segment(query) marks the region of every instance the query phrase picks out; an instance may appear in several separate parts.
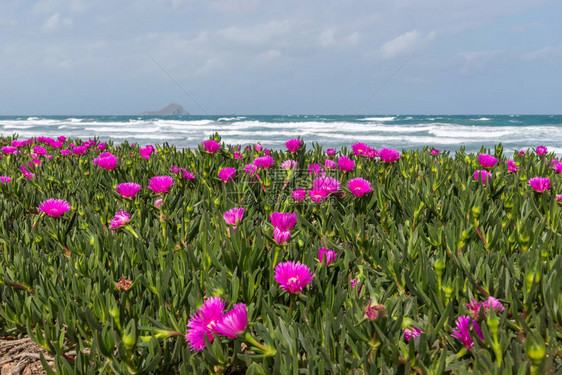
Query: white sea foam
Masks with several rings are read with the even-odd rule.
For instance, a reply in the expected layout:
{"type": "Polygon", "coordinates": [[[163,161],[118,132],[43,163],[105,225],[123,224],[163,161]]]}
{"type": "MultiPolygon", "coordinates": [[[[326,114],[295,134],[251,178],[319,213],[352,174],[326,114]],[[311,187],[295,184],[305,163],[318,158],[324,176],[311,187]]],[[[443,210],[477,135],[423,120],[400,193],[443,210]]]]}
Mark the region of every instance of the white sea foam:
{"type": "Polygon", "coordinates": [[[387,117],[371,117],[360,119],[363,121],[372,121],[379,122],[392,121],[397,117],[395,116],[389,116],[387,117]]]}
{"type": "Polygon", "coordinates": [[[472,121],[488,121],[492,120],[490,118],[482,117],[481,118],[475,119],[469,119],[472,121]]]}
{"type": "Polygon", "coordinates": [[[242,120],[247,118],[244,116],[239,116],[237,117],[223,117],[216,120],[219,121],[237,121],[242,120]]]}

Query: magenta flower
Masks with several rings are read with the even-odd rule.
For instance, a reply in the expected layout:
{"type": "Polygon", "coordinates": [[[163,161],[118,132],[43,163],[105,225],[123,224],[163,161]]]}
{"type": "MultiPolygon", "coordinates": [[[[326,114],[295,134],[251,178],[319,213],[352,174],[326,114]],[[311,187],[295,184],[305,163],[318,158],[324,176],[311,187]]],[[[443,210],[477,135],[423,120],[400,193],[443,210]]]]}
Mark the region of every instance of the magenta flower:
{"type": "Polygon", "coordinates": [[[233,154],[235,160],[242,159],[244,158],[244,155],[236,151],[234,151],[233,154]]]}
{"type": "Polygon", "coordinates": [[[547,148],[541,145],[541,146],[536,147],[536,149],[535,150],[538,156],[541,157],[547,154],[547,148]]]}
{"type": "Polygon", "coordinates": [[[9,146],[5,146],[1,148],[1,152],[5,154],[16,154],[17,152],[17,148],[15,147],[9,146]]]}
{"type": "Polygon", "coordinates": [[[207,299],[198,311],[191,316],[188,322],[185,338],[190,345],[191,351],[200,351],[205,348],[205,335],[211,343],[214,339],[213,333],[218,333],[214,328],[222,321],[225,307],[225,302],[218,297],[213,297],[208,299],[207,299]]]}
{"type": "Polygon", "coordinates": [[[263,150],[263,146],[261,144],[257,143],[254,146],[254,147],[257,152],[261,152],[263,150]]]}
{"type": "Polygon", "coordinates": [[[486,185],[487,180],[489,180],[492,178],[492,174],[489,172],[485,170],[476,170],[473,176],[474,178],[475,179],[479,181],[484,185],[486,185]]]}
{"type": "Polygon", "coordinates": [[[338,164],[340,168],[343,172],[348,172],[352,170],[353,170],[354,166],[355,166],[355,162],[346,156],[343,156],[338,159],[338,164]]]}
{"type": "Polygon", "coordinates": [[[52,217],[59,217],[71,209],[71,205],[67,201],[60,199],[52,199],[52,198],[42,202],[38,207],[39,210],[48,215],[52,217]]]}
{"type": "Polygon", "coordinates": [[[339,166],[338,165],[335,161],[328,159],[326,159],[324,163],[324,167],[327,169],[335,169],[339,166]]]}
{"type": "Polygon", "coordinates": [[[61,150],[60,153],[63,156],[69,156],[71,153],[71,151],[67,149],[63,149],[65,150],[61,150]]]}
{"type": "Polygon", "coordinates": [[[312,186],[313,190],[323,191],[327,194],[335,193],[339,191],[341,187],[340,181],[334,178],[330,177],[318,177],[313,181],[312,186]]]}
{"type": "Polygon", "coordinates": [[[506,163],[508,167],[508,172],[510,172],[514,173],[518,171],[518,168],[516,164],[513,160],[507,160],[506,163]]]}
{"type": "Polygon", "coordinates": [[[321,166],[318,164],[314,163],[309,165],[309,175],[318,177],[319,176],[325,176],[325,172],[322,166],[321,166]]]}
{"type": "Polygon", "coordinates": [[[217,322],[214,327],[214,331],[221,335],[234,339],[240,334],[244,332],[247,326],[248,321],[247,312],[247,308],[244,303],[240,303],[234,305],[232,309],[223,317],[221,321],[217,322]]]}
{"type": "Polygon", "coordinates": [[[361,197],[364,195],[373,191],[370,182],[362,178],[355,178],[348,181],[348,188],[353,195],[357,197],[361,197]]]}
{"type": "Polygon", "coordinates": [[[356,143],[351,146],[353,151],[356,156],[364,156],[366,155],[369,148],[366,144],[358,142],[359,143],[356,143]]]}
{"type": "Polygon", "coordinates": [[[96,150],[103,151],[107,148],[107,145],[104,143],[99,143],[96,148],[98,149],[96,150]]]}
{"type": "Polygon", "coordinates": [[[562,203],[562,194],[558,194],[556,197],[556,202],[560,203],[561,201],[562,203]]]}
{"type": "Polygon", "coordinates": [[[400,154],[397,150],[391,149],[383,148],[379,150],[379,156],[381,160],[382,161],[386,163],[392,163],[400,159],[400,154]]]}
{"type": "Polygon", "coordinates": [[[302,140],[298,139],[290,139],[292,140],[288,140],[285,144],[289,152],[293,152],[294,153],[298,151],[301,146],[302,140]]]}
{"type": "Polygon", "coordinates": [[[72,149],[72,152],[76,155],[82,155],[86,153],[87,148],[83,146],[77,146],[72,149]]]}
{"type": "Polygon", "coordinates": [[[25,141],[13,140],[10,145],[16,148],[20,148],[26,145],[27,143],[25,141]]]}
{"type": "Polygon", "coordinates": [[[253,163],[256,167],[260,168],[267,169],[271,168],[275,163],[275,161],[271,156],[267,155],[266,156],[258,157],[254,159],[253,163]]]}
{"type": "Polygon", "coordinates": [[[297,218],[296,214],[292,213],[283,213],[275,212],[270,215],[271,225],[272,223],[273,227],[281,229],[283,231],[288,231],[292,230],[295,224],[296,224],[297,218]]]}
{"type": "Polygon", "coordinates": [[[518,153],[519,156],[524,156],[525,155],[525,151],[524,150],[520,150],[518,153]]]}
{"type": "Polygon", "coordinates": [[[324,262],[325,259],[325,261],[328,266],[334,262],[338,254],[334,251],[326,248],[320,248],[318,254],[318,258],[320,263],[324,262]]]}
{"type": "Polygon", "coordinates": [[[20,165],[20,170],[25,177],[29,179],[33,179],[35,176],[35,174],[31,172],[30,172],[26,169],[24,165],[20,165]]]}
{"type": "Polygon", "coordinates": [[[466,304],[467,309],[470,311],[471,318],[476,320],[478,318],[480,309],[483,308],[485,313],[486,313],[492,309],[498,310],[499,313],[503,312],[504,308],[503,304],[495,298],[490,296],[485,302],[478,302],[471,298],[471,302],[466,304]]]}
{"type": "Polygon", "coordinates": [[[65,142],[66,141],[66,137],[64,136],[59,136],[58,138],[57,136],[57,141],[61,142],[65,142]]]}
{"type": "MultiPolygon", "coordinates": [[[[360,281],[361,280],[356,279],[351,279],[350,282],[352,290],[354,290],[358,283],[359,285],[360,281]]],[[[361,290],[361,287],[359,287],[358,292],[359,294],[361,290]]]]}
{"type": "Polygon", "coordinates": [[[379,157],[379,151],[373,148],[369,147],[366,151],[364,155],[365,156],[368,158],[372,158],[379,157]]]}
{"type": "Polygon", "coordinates": [[[479,156],[478,154],[478,159],[483,168],[490,168],[497,164],[498,163],[498,159],[488,154],[480,154],[479,156]]]}
{"type": "Polygon", "coordinates": [[[236,169],[234,168],[224,168],[219,171],[219,178],[224,182],[228,182],[229,180],[234,178],[236,171],[236,169]]]}
{"type": "Polygon", "coordinates": [[[329,156],[334,156],[336,154],[336,150],[331,148],[326,150],[326,154],[329,156]]]}
{"type": "Polygon", "coordinates": [[[253,176],[254,174],[257,170],[258,169],[254,164],[250,163],[251,164],[247,164],[244,168],[245,174],[248,175],[253,176]]]}
{"type": "Polygon", "coordinates": [[[35,154],[43,156],[47,154],[47,150],[44,148],[40,146],[35,146],[33,149],[33,151],[35,154]]]}
{"type": "Polygon", "coordinates": [[[122,210],[121,210],[116,213],[114,217],[110,222],[110,223],[109,227],[114,230],[118,228],[123,226],[129,222],[131,218],[130,214],[129,214],[122,210]]]}
{"type": "Polygon", "coordinates": [[[470,334],[470,330],[474,330],[480,339],[484,341],[484,337],[480,328],[477,322],[473,320],[468,316],[459,316],[456,321],[456,328],[453,332],[452,336],[458,339],[463,344],[466,349],[470,349],[474,344],[474,342],[470,334]],[[472,320],[472,325],[470,324],[472,320]]]}
{"type": "Polygon", "coordinates": [[[281,163],[280,167],[286,170],[291,170],[296,168],[298,164],[296,161],[292,160],[287,160],[282,163],[281,163]]]}
{"type": "Polygon", "coordinates": [[[433,148],[432,149],[430,152],[432,156],[436,156],[440,154],[440,150],[433,148]]]}
{"type": "Polygon", "coordinates": [[[311,284],[315,275],[311,273],[309,268],[300,262],[288,261],[278,264],[275,268],[275,281],[279,283],[282,289],[292,294],[301,292],[305,286],[311,284]]]}
{"type": "Polygon", "coordinates": [[[0,182],[2,183],[6,183],[11,182],[11,178],[7,176],[0,176],[0,182]]]}
{"type": "Polygon", "coordinates": [[[149,159],[154,150],[154,148],[152,145],[148,145],[144,148],[139,148],[139,152],[142,158],[146,159],[147,160],[149,159]]]}
{"type": "Polygon", "coordinates": [[[234,226],[238,225],[241,221],[245,212],[245,208],[233,208],[223,213],[223,217],[226,223],[234,226]]]}
{"type": "Polygon", "coordinates": [[[155,201],[155,206],[156,208],[160,209],[161,206],[163,202],[163,199],[161,198],[157,199],[155,201]]]}
{"type": "Polygon", "coordinates": [[[415,339],[417,337],[423,332],[422,330],[412,326],[411,328],[405,328],[404,332],[404,336],[405,340],[409,342],[411,339],[415,339]]]}
{"type": "Polygon", "coordinates": [[[53,141],[52,141],[48,143],[52,148],[58,149],[62,148],[63,144],[63,142],[53,141]]]}
{"type": "Polygon", "coordinates": [[[304,201],[306,197],[306,190],[304,189],[295,189],[291,194],[291,196],[295,201],[300,202],[304,201]]]}
{"type": "Polygon", "coordinates": [[[554,168],[556,172],[557,173],[562,174],[562,162],[557,163],[554,167],[554,168]]]}
{"type": "Polygon", "coordinates": [[[308,193],[309,196],[314,203],[320,203],[324,201],[327,198],[328,194],[325,190],[319,189],[314,189],[309,190],[308,193]]]}
{"type": "Polygon", "coordinates": [[[195,179],[195,175],[189,172],[185,169],[180,167],[174,166],[172,165],[170,169],[174,174],[179,175],[181,172],[182,177],[187,180],[191,180],[195,179]]]}
{"type": "Polygon", "coordinates": [[[203,147],[204,146],[206,152],[212,154],[216,153],[221,147],[220,143],[214,140],[209,140],[202,142],[203,147]]]}
{"type": "Polygon", "coordinates": [[[281,245],[288,242],[289,241],[291,237],[291,233],[289,231],[285,231],[279,228],[274,228],[273,236],[274,240],[277,244],[277,245],[281,245]]]}
{"type": "Polygon", "coordinates": [[[117,186],[116,191],[119,194],[124,198],[132,198],[136,196],[137,192],[141,189],[141,185],[131,182],[127,183],[122,183],[117,186]]]}
{"type": "Polygon", "coordinates": [[[151,178],[151,179],[149,183],[148,189],[153,190],[154,192],[159,194],[168,192],[168,191],[173,184],[174,186],[174,181],[172,177],[168,176],[158,176],[151,178]]]}
{"type": "Polygon", "coordinates": [[[104,152],[100,154],[98,158],[93,159],[94,165],[98,165],[101,168],[108,170],[112,170],[116,167],[118,159],[118,158],[113,155],[114,154],[104,152]]]}
{"type": "Polygon", "coordinates": [[[540,192],[541,193],[545,191],[550,189],[550,178],[544,177],[536,177],[529,179],[528,183],[536,192],[540,192]]]}

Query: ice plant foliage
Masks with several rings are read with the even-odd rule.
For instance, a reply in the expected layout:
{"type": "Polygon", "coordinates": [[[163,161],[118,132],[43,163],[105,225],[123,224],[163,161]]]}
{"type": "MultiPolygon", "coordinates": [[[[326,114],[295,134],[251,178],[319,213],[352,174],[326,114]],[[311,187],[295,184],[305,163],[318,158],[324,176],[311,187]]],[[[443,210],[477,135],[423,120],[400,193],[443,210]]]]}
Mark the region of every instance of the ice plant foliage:
{"type": "Polygon", "coordinates": [[[293,261],[288,261],[283,263],[279,263],[275,268],[275,281],[281,285],[279,286],[287,292],[292,294],[301,292],[305,286],[311,284],[315,275],[311,273],[310,269],[306,265],[293,261]]]}
{"type": "Polygon", "coordinates": [[[156,176],[152,178],[151,177],[148,188],[156,193],[160,194],[163,193],[167,193],[172,185],[174,185],[174,181],[172,177],[168,176],[156,176]]]}
{"type": "Polygon", "coordinates": [[[116,192],[124,198],[134,198],[139,190],[142,188],[141,185],[131,182],[127,182],[129,183],[122,183],[117,186],[116,191],[116,192]]]}
{"type": "Polygon", "coordinates": [[[528,184],[537,192],[541,192],[539,193],[545,192],[545,191],[550,189],[550,178],[544,177],[534,177],[530,179],[529,178],[528,184]]]}
{"type": "Polygon", "coordinates": [[[42,202],[38,207],[39,210],[49,216],[54,217],[58,217],[62,215],[71,209],[71,205],[67,201],[60,199],[52,199],[52,198],[42,202]]]}

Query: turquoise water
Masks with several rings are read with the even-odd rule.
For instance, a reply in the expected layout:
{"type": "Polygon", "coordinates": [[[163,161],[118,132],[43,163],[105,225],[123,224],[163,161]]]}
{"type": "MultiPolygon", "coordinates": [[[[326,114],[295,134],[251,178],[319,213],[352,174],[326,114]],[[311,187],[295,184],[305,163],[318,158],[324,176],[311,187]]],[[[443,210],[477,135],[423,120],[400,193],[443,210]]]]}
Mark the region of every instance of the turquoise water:
{"type": "Polygon", "coordinates": [[[0,116],[0,135],[17,135],[21,138],[40,136],[55,137],[61,135],[86,139],[97,137],[104,141],[111,139],[118,143],[126,140],[144,145],[168,143],[181,148],[195,147],[211,134],[218,132],[225,142],[235,144],[249,144],[259,142],[270,148],[282,148],[286,140],[299,136],[308,143],[317,142],[325,147],[336,147],[347,146],[359,141],[376,148],[385,147],[404,149],[432,146],[445,150],[457,151],[462,146],[469,152],[478,152],[482,146],[487,148],[501,142],[507,151],[543,145],[562,156],[562,115],[396,115],[333,116],[328,115],[258,116],[252,115],[242,116],[205,116],[148,117],[131,116],[0,116]]]}

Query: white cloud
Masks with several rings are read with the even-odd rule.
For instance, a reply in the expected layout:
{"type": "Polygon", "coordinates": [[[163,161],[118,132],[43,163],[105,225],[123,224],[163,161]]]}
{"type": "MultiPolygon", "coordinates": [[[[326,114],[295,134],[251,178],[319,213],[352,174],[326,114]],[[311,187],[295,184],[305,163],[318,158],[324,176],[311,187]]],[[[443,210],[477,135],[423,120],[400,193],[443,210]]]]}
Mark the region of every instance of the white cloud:
{"type": "Polygon", "coordinates": [[[562,55],[562,43],[557,45],[552,45],[546,46],[536,50],[528,52],[523,55],[523,60],[528,61],[538,61],[542,60],[542,61],[555,58],[562,55]]]}
{"type": "Polygon", "coordinates": [[[72,19],[66,18],[61,18],[59,13],[55,13],[49,18],[45,21],[42,27],[43,31],[48,33],[55,32],[61,29],[72,26],[72,19]]]}
{"type": "Polygon", "coordinates": [[[383,58],[390,59],[405,54],[414,52],[424,46],[435,37],[435,31],[425,34],[415,30],[405,33],[383,44],[381,48],[381,54],[383,58]]]}
{"type": "Polygon", "coordinates": [[[466,75],[470,75],[481,71],[491,67],[499,65],[502,59],[507,56],[506,51],[502,50],[481,50],[479,51],[467,51],[459,53],[459,56],[464,60],[462,66],[460,70],[461,74],[466,75]]]}

